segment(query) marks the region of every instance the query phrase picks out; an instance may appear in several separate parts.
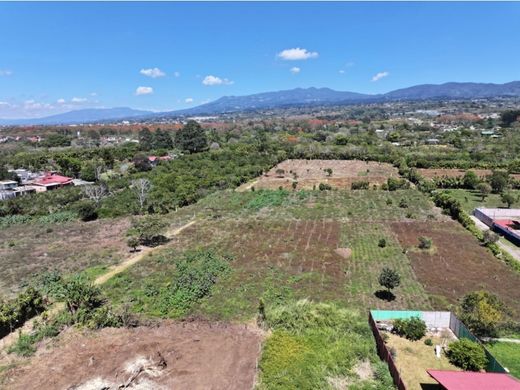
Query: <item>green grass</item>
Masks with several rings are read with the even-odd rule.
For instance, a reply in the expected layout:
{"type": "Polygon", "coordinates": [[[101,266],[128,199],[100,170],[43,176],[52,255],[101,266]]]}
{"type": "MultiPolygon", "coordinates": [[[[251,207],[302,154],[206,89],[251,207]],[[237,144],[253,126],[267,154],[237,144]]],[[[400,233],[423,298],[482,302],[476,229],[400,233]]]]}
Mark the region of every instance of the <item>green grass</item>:
{"type": "MultiPolygon", "coordinates": [[[[473,190],[457,189],[449,189],[442,191],[450,194],[456,199],[460,201],[464,209],[467,213],[471,215],[474,209],[478,207],[491,208],[500,208],[508,206],[501,201],[499,194],[491,194],[483,201],[478,191],[473,190]]],[[[511,192],[518,196],[520,195],[520,190],[514,190],[511,192]]],[[[515,208],[515,205],[511,206],[515,208]]]]}
{"type": "Polygon", "coordinates": [[[314,303],[304,300],[266,309],[265,324],[273,330],[272,335],[267,339],[259,366],[260,370],[259,389],[334,389],[333,383],[349,383],[348,389],[391,389],[391,379],[386,368],[376,355],[372,334],[364,317],[355,312],[340,308],[335,305],[314,303]],[[360,378],[357,373],[356,366],[364,361],[373,379],[360,378]]]}
{"type": "Polygon", "coordinates": [[[516,343],[500,342],[496,342],[485,345],[491,353],[501,364],[509,369],[511,374],[516,377],[520,379],[520,344],[516,343]]]}

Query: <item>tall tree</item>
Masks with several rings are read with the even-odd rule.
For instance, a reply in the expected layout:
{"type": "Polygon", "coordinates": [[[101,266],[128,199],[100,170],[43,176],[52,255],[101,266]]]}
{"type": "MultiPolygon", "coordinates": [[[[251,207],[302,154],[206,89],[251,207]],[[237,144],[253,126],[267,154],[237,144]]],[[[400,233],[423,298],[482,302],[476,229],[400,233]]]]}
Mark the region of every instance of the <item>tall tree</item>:
{"type": "Polygon", "coordinates": [[[152,134],[149,129],[145,127],[139,131],[139,144],[141,149],[147,151],[153,148],[154,138],[152,134]]]}
{"type": "Polygon", "coordinates": [[[201,152],[207,148],[207,139],[204,131],[200,125],[195,120],[190,120],[175,135],[175,142],[180,149],[186,152],[192,153],[201,152]]]}
{"type": "Polygon", "coordinates": [[[174,145],[173,141],[168,132],[164,131],[159,128],[158,128],[155,133],[153,137],[154,141],[153,144],[153,148],[156,149],[171,149],[175,146],[174,145]]]}

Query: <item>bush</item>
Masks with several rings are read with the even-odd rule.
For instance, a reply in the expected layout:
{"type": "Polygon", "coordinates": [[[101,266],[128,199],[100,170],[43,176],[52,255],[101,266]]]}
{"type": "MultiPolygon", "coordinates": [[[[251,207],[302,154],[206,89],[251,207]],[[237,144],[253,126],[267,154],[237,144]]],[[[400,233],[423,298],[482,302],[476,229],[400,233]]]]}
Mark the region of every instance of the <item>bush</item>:
{"type": "Polygon", "coordinates": [[[410,187],[410,183],[405,179],[393,178],[392,177],[387,179],[387,189],[390,191],[394,191],[400,189],[406,189],[410,187]]]}
{"type": "Polygon", "coordinates": [[[403,199],[400,200],[399,205],[400,208],[408,208],[409,206],[407,200],[403,198],[403,199]]]}
{"type": "Polygon", "coordinates": [[[15,329],[21,326],[29,319],[44,310],[45,306],[40,292],[33,288],[29,287],[18,295],[16,299],[8,302],[0,302],[0,337],[3,337],[15,329]]]}
{"type": "Polygon", "coordinates": [[[497,296],[486,291],[479,291],[470,293],[464,296],[459,310],[460,318],[476,336],[496,337],[497,333],[497,328],[504,316],[505,310],[504,305],[497,296]]]}
{"type": "Polygon", "coordinates": [[[383,268],[379,276],[378,280],[380,285],[390,290],[399,286],[400,284],[400,276],[398,272],[390,268],[384,267],[386,268],[383,268]]]}
{"type": "Polygon", "coordinates": [[[322,191],[328,190],[332,190],[332,189],[331,185],[324,183],[320,183],[318,187],[319,190],[322,191]]]}
{"type": "Polygon", "coordinates": [[[75,209],[80,219],[85,222],[90,221],[96,220],[98,217],[97,209],[93,201],[84,200],[76,204],[75,209]]]}
{"type": "Polygon", "coordinates": [[[386,239],[382,238],[381,238],[378,243],[378,245],[381,249],[382,248],[386,247],[387,244],[386,239]]]}
{"type": "Polygon", "coordinates": [[[57,298],[62,301],[65,302],[67,309],[71,315],[74,315],[80,311],[90,311],[102,305],[103,301],[100,289],[94,285],[82,275],[75,275],[62,282],[62,285],[57,294],[57,298]]]}
{"type": "Polygon", "coordinates": [[[355,182],[352,182],[351,187],[352,190],[365,190],[369,189],[369,182],[367,181],[359,181],[355,182]]]}
{"type": "Polygon", "coordinates": [[[427,237],[422,236],[420,237],[419,238],[419,246],[418,244],[419,249],[430,249],[432,246],[432,241],[431,239],[427,237]]]}
{"type": "Polygon", "coordinates": [[[461,339],[450,344],[446,354],[450,362],[454,365],[464,370],[475,371],[480,371],[486,366],[487,360],[484,349],[481,345],[468,339],[461,339]]]}
{"type": "Polygon", "coordinates": [[[428,346],[433,346],[433,342],[431,338],[428,338],[424,340],[424,344],[428,346]]]}
{"type": "Polygon", "coordinates": [[[132,226],[127,233],[131,236],[137,237],[142,245],[153,247],[162,244],[167,241],[166,237],[164,236],[163,231],[167,226],[167,223],[159,217],[153,216],[146,216],[142,218],[137,219],[132,222],[132,226]]]}
{"type": "Polygon", "coordinates": [[[413,341],[421,340],[420,339],[425,336],[427,328],[425,322],[421,319],[417,317],[413,317],[409,319],[398,319],[393,321],[394,328],[394,332],[401,336],[413,341]]]}

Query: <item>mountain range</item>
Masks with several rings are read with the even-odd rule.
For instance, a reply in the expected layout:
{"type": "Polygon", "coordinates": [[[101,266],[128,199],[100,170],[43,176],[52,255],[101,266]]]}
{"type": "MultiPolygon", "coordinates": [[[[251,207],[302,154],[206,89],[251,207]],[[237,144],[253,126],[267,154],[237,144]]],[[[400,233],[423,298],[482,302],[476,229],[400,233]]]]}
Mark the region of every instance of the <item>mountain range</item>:
{"type": "Polygon", "coordinates": [[[78,110],[56,115],[34,119],[0,120],[0,125],[33,125],[67,124],[97,122],[111,122],[124,119],[141,120],[151,120],[165,118],[183,117],[197,115],[213,115],[226,113],[298,106],[336,105],[375,102],[396,101],[402,100],[406,101],[440,99],[467,99],[509,97],[520,97],[520,80],[502,84],[461,82],[452,82],[441,84],[424,84],[396,90],[383,94],[366,94],[344,91],[337,91],[327,88],[299,88],[288,90],[261,93],[243,96],[226,96],[211,102],[188,109],[157,113],[129,108],[91,109],[78,110]]]}

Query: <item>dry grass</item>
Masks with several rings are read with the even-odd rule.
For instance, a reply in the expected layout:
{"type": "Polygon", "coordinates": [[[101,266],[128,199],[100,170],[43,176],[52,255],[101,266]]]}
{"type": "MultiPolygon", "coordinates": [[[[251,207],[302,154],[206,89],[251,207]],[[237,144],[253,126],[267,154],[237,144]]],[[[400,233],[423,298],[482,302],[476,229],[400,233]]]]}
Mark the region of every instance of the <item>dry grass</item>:
{"type": "Polygon", "coordinates": [[[389,337],[387,341],[388,348],[395,348],[396,352],[396,357],[394,360],[405,384],[408,389],[421,389],[421,384],[434,384],[438,383],[434,379],[430,377],[426,371],[427,369],[448,370],[454,370],[461,371],[457,367],[453,366],[442,353],[440,358],[436,358],[434,348],[435,345],[442,345],[442,339],[438,336],[434,336],[426,335],[423,339],[416,341],[411,341],[399,336],[387,332],[389,337]],[[433,346],[428,346],[423,343],[426,338],[431,338],[433,342],[433,346]]]}

